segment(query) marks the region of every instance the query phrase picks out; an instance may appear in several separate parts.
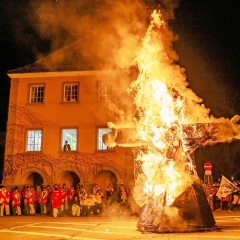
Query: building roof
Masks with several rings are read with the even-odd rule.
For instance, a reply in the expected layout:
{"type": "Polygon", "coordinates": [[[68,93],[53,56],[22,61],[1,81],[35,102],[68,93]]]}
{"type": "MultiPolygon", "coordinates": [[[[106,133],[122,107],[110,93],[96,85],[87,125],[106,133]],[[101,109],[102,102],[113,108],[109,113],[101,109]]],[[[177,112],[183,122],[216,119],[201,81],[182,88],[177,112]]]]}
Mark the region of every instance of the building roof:
{"type": "MultiPolygon", "coordinates": [[[[47,72],[51,72],[72,71],[89,71],[105,69],[104,65],[104,61],[105,62],[103,57],[96,53],[91,49],[83,49],[81,43],[83,41],[79,40],[71,44],[58,50],[53,52],[47,56],[41,58],[35,62],[31,64],[12,70],[7,72],[11,74],[18,73],[26,73],[47,72]]],[[[111,68],[113,71],[115,67],[111,66],[111,68]]]]}

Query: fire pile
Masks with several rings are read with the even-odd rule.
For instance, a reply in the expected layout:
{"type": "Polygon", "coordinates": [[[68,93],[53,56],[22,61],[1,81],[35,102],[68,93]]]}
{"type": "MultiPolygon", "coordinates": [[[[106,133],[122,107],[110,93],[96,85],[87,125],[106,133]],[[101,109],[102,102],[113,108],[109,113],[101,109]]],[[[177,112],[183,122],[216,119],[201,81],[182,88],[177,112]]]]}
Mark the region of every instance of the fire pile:
{"type": "Polygon", "coordinates": [[[214,144],[218,142],[233,140],[234,134],[230,120],[216,120],[209,116],[209,110],[202,104],[202,100],[196,96],[188,86],[184,70],[176,64],[178,57],[172,47],[173,35],[169,29],[160,12],[154,11],[152,15],[152,20],[142,43],[142,47],[135,60],[139,70],[138,78],[131,85],[129,91],[134,93],[134,99],[138,115],[134,120],[136,127],[136,138],[141,142],[148,143],[140,149],[136,158],[138,174],[134,191],[134,197],[136,201],[143,210],[137,226],[142,231],[159,232],[188,231],[194,228],[210,228],[215,227],[215,222],[200,185],[195,166],[193,153],[196,148],[214,144]]]}
{"type": "Polygon", "coordinates": [[[139,146],[136,158],[136,167],[138,171],[134,189],[134,199],[143,210],[137,225],[142,232],[176,232],[189,231],[210,228],[215,228],[215,221],[197,175],[194,158],[194,152],[196,148],[214,144],[218,142],[229,142],[234,138],[239,138],[240,129],[236,123],[240,118],[236,115],[231,121],[227,119],[216,119],[209,115],[209,110],[202,104],[202,100],[188,87],[184,70],[176,64],[178,56],[171,46],[175,36],[169,29],[160,12],[154,11],[152,15],[152,21],[142,42],[142,46],[135,59],[139,72],[137,79],[132,82],[128,91],[134,95],[134,102],[137,112],[137,116],[129,128],[121,127],[109,124],[114,131],[103,136],[104,143],[108,146],[134,147],[139,146]]]}

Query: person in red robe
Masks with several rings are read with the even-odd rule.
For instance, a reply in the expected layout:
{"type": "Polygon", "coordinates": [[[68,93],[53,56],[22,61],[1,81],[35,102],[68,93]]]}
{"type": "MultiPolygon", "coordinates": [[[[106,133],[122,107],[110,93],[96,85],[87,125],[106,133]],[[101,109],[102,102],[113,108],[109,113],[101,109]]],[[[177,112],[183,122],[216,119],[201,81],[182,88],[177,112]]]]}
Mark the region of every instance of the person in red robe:
{"type": "Polygon", "coordinates": [[[12,206],[12,212],[13,216],[17,215],[20,216],[21,214],[21,203],[22,195],[17,186],[16,186],[12,192],[11,194],[12,206]]]}
{"type": "Polygon", "coordinates": [[[43,187],[43,188],[39,195],[38,200],[40,207],[40,211],[41,215],[46,214],[47,214],[47,208],[46,206],[48,198],[48,192],[46,187],[43,187]]]}
{"type": "Polygon", "coordinates": [[[36,193],[34,189],[35,188],[33,188],[29,185],[27,185],[27,188],[23,191],[24,205],[25,214],[28,215],[35,215],[35,203],[36,193]]]}
{"type": "Polygon", "coordinates": [[[62,217],[63,215],[61,207],[62,199],[62,193],[61,188],[59,188],[55,183],[54,188],[51,195],[51,203],[53,211],[53,217],[57,217],[58,216],[62,217]]]}

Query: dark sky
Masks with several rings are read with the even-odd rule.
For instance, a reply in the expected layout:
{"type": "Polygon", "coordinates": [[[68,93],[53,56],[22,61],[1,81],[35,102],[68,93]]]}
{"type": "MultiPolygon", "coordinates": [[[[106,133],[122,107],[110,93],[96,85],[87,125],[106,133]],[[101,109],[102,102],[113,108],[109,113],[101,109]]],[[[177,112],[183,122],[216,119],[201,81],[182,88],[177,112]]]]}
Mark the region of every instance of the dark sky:
{"type": "MultiPolygon", "coordinates": [[[[182,0],[175,12],[176,19],[170,23],[173,32],[179,36],[179,40],[174,44],[176,50],[179,55],[179,64],[185,68],[190,86],[197,94],[204,99],[205,105],[211,109],[211,113],[217,117],[231,117],[235,114],[240,114],[240,108],[239,104],[240,100],[240,50],[239,46],[240,34],[239,5],[237,0],[182,0]]],[[[41,36],[36,30],[32,28],[32,21],[36,21],[33,17],[29,20],[31,13],[27,7],[33,1],[27,0],[1,0],[0,5],[0,67],[0,105],[1,109],[0,114],[0,131],[4,131],[6,127],[8,100],[10,81],[6,74],[7,71],[33,63],[41,53],[43,55],[49,53],[51,44],[53,39],[41,36]]],[[[153,2],[157,3],[161,1],[147,0],[149,3],[153,2]]],[[[70,5],[77,1],[69,1],[70,5]]],[[[169,0],[166,2],[174,2],[174,0],[169,0]]]]}

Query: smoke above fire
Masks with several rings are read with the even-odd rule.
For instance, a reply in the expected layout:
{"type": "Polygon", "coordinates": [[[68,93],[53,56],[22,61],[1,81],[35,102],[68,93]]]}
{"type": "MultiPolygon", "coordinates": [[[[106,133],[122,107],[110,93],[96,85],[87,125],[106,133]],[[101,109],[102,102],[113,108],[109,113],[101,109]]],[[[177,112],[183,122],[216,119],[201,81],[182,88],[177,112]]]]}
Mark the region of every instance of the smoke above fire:
{"type": "MultiPolygon", "coordinates": [[[[97,1],[90,0],[80,1],[68,2],[70,1],[33,1],[30,6],[33,13],[30,18],[34,28],[42,39],[51,42],[51,54],[47,58],[39,54],[38,59],[45,68],[49,70],[69,69],[90,70],[101,70],[112,69],[116,70],[123,69],[125,70],[130,68],[137,53],[141,47],[141,43],[148,26],[152,9],[159,6],[159,1],[145,0],[121,0],[113,1],[109,0],[97,1]]],[[[130,121],[134,115],[131,96],[125,99],[126,91],[132,80],[134,72],[129,73],[119,79],[118,89],[114,91],[115,99],[108,103],[108,108],[114,117],[111,121],[123,122],[130,121]]],[[[165,11],[166,17],[170,18],[177,3],[176,1],[168,1],[164,0],[164,6],[169,11],[165,11]]],[[[117,81],[113,75],[103,77],[107,81],[117,81]]]]}
{"type": "MultiPolygon", "coordinates": [[[[45,68],[51,71],[57,68],[62,69],[68,68],[85,70],[128,69],[133,65],[133,61],[137,53],[141,49],[142,39],[146,33],[149,22],[152,9],[157,8],[162,7],[166,18],[173,18],[173,12],[179,2],[175,0],[152,1],[154,0],[124,0],[116,1],[106,0],[100,1],[96,0],[74,1],[46,1],[32,1],[30,6],[31,10],[30,21],[33,27],[42,40],[50,42],[52,54],[44,61],[41,53],[37,54],[37,58],[45,68]]],[[[134,111],[132,105],[132,99],[130,95],[125,99],[126,90],[133,79],[135,73],[130,71],[129,75],[117,79],[118,88],[114,93],[115,99],[109,102],[109,114],[115,117],[111,121],[123,122],[130,121],[134,115],[134,111]]],[[[111,74],[107,80],[112,81],[114,77],[111,74]]]]}
{"type": "Polygon", "coordinates": [[[32,15],[34,26],[43,39],[51,39],[51,51],[57,50],[61,47],[71,44],[71,49],[74,48],[74,54],[71,56],[66,56],[56,55],[55,63],[71,64],[75,65],[81,63],[89,65],[93,68],[98,69],[127,68],[134,57],[136,51],[139,47],[147,25],[146,23],[148,16],[146,7],[143,2],[134,0],[130,1],[126,0],[122,1],[109,1],[111,0],[97,1],[86,0],[84,1],[74,1],[70,3],[67,1],[38,1],[31,4],[34,14],[32,15]]]}

